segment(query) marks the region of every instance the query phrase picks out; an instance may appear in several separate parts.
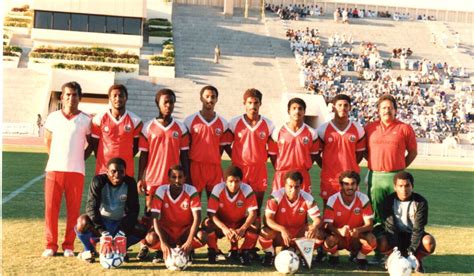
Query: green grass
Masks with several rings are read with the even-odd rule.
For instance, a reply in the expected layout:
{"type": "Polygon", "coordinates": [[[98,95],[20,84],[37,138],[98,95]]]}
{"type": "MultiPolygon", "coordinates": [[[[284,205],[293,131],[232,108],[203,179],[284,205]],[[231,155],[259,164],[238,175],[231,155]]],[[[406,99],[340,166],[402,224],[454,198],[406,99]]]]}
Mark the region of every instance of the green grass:
{"type": "MultiPolygon", "coordinates": [[[[427,198],[430,204],[429,225],[427,231],[434,235],[437,241],[436,254],[427,258],[424,264],[429,272],[435,274],[469,274],[474,273],[474,239],[472,235],[474,231],[474,220],[472,213],[474,206],[473,173],[457,171],[411,170],[415,177],[415,190],[427,198]]],[[[3,206],[3,270],[4,274],[45,273],[51,274],[60,273],[95,274],[105,272],[98,264],[86,264],[74,258],[68,259],[60,257],[45,259],[40,257],[44,244],[44,217],[43,180],[41,180],[3,206]]],[[[43,173],[47,158],[45,153],[37,153],[3,152],[3,181],[2,189],[4,198],[30,180],[43,173]]],[[[263,268],[258,265],[244,267],[226,264],[208,265],[205,258],[206,248],[197,251],[198,260],[186,273],[224,273],[275,274],[272,268],[263,268]]],[[[116,273],[166,273],[163,266],[150,263],[131,262],[122,266],[116,273]]],[[[317,273],[367,275],[353,270],[354,266],[344,258],[336,271],[323,264],[309,271],[299,270],[300,273],[312,274],[317,273]]],[[[313,186],[313,193],[321,205],[318,195],[319,189],[319,170],[315,166],[311,171],[313,186]]],[[[87,160],[87,172],[83,203],[86,199],[87,191],[94,168],[94,158],[87,160]]],[[[63,236],[65,207],[63,203],[60,225],[60,242],[63,236]]],[[[369,275],[385,274],[382,269],[371,267],[369,275]]],[[[82,246],[76,239],[76,252],[82,250],[82,246]]],[[[224,251],[228,249],[228,244],[221,240],[221,245],[224,251]]],[[[139,246],[133,246],[131,256],[135,256],[139,246]]],[[[273,170],[269,163],[269,179],[273,177],[273,170]]],[[[361,190],[365,192],[365,185],[361,184],[361,190]]],[[[223,161],[224,166],[228,165],[229,161],[223,161]]],[[[365,168],[362,173],[365,177],[365,168]]]]}

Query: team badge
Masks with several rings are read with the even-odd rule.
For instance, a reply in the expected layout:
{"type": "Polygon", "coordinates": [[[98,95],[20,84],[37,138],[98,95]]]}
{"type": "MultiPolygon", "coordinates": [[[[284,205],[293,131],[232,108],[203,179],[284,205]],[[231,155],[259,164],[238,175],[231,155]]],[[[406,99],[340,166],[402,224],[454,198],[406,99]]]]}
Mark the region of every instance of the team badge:
{"type": "Polygon", "coordinates": [[[127,125],[124,127],[125,131],[126,132],[130,132],[131,130],[131,126],[129,125],[127,125]]]}
{"type": "Polygon", "coordinates": [[[220,128],[216,128],[215,132],[217,136],[220,136],[222,134],[222,130],[220,128]]]}
{"type": "Polygon", "coordinates": [[[305,208],[300,207],[298,210],[299,215],[300,214],[303,214],[305,210],[303,209],[305,208]]]}
{"type": "Polygon", "coordinates": [[[242,200],[238,200],[236,203],[236,206],[239,208],[243,207],[244,203],[242,200]]]}
{"type": "Polygon", "coordinates": [[[125,194],[121,195],[120,196],[120,201],[125,202],[127,199],[127,195],[125,194]]]}
{"type": "Polygon", "coordinates": [[[301,140],[303,140],[303,144],[305,144],[305,145],[309,143],[309,138],[307,137],[305,137],[301,140]]]}
{"type": "Polygon", "coordinates": [[[266,135],[264,131],[261,131],[259,134],[260,139],[265,139],[266,137],[266,135]]]}
{"type": "Polygon", "coordinates": [[[332,143],[333,142],[333,138],[331,137],[329,137],[328,140],[329,143],[332,143]]]}
{"type": "Polygon", "coordinates": [[[351,143],[352,142],[355,142],[356,140],[356,139],[355,135],[350,135],[349,139],[351,143]]]}
{"type": "Polygon", "coordinates": [[[359,215],[361,211],[360,208],[355,208],[354,210],[354,214],[357,215],[359,215]]]}
{"type": "Polygon", "coordinates": [[[183,202],[181,205],[182,209],[188,209],[189,207],[189,203],[187,202],[183,202]]]}
{"type": "Polygon", "coordinates": [[[199,128],[198,127],[194,127],[194,132],[197,133],[199,132],[199,128]]]}
{"type": "Polygon", "coordinates": [[[281,212],[284,213],[286,212],[286,209],[285,208],[281,208],[281,212]]]}
{"type": "Polygon", "coordinates": [[[177,131],[173,131],[172,135],[174,139],[175,137],[176,139],[180,136],[179,135],[177,131]]]}
{"type": "Polygon", "coordinates": [[[337,216],[341,216],[343,214],[341,212],[337,212],[336,214],[337,216]]]}
{"type": "Polygon", "coordinates": [[[108,133],[110,129],[109,128],[108,126],[105,126],[103,129],[104,132],[108,133]]]}
{"type": "Polygon", "coordinates": [[[169,208],[169,204],[167,203],[165,203],[164,206],[165,208],[169,208]]]}

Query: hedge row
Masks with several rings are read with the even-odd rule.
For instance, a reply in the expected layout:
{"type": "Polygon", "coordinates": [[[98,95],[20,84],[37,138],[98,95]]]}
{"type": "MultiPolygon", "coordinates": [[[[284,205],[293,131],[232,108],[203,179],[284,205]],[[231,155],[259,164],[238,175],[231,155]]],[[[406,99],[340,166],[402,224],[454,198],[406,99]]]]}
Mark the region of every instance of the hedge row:
{"type": "Polygon", "coordinates": [[[125,59],[139,59],[140,56],[126,53],[118,53],[112,49],[108,48],[96,47],[87,48],[89,47],[40,47],[33,49],[32,53],[50,53],[63,54],[80,55],[100,57],[118,58],[125,59]]]}
{"type": "Polygon", "coordinates": [[[155,30],[150,30],[149,32],[149,36],[160,37],[172,37],[172,31],[170,30],[171,31],[155,30]]]}
{"type": "Polygon", "coordinates": [[[172,24],[167,19],[159,18],[152,18],[147,21],[148,26],[149,25],[166,26],[171,26],[172,24]]]}
{"type": "Polygon", "coordinates": [[[175,64],[175,59],[174,57],[156,56],[152,56],[150,60],[150,65],[161,66],[174,66],[175,64]]]}
{"type": "Polygon", "coordinates": [[[93,56],[76,54],[54,53],[45,53],[31,52],[29,56],[32,58],[57,59],[66,60],[87,61],[98,62],[123,63],[132,64],[138,64],[139,62],[138,57],[134,58],[121,58],[102,56],[93,56]]]}
{"type": "Polygon", "coordinates": [[[76,70],[100,71],[114,72],[118,73],[120,72],[131,73],[136,71],[136,69],[131,68],[119,67],[105,66],[91,65],[71,64],[58,63],[53,65],[53,68],[59,69],[76,70]]]}

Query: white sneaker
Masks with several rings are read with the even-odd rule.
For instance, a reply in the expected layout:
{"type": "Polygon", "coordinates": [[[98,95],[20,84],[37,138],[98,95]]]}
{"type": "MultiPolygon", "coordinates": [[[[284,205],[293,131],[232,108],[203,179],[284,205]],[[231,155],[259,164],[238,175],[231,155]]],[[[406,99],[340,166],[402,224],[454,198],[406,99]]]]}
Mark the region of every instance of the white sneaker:
{"type": "Polygon", "coordinates": [[[75,257],[75,255],[73,251],[69,249],[64,250],[64,254],[63,252],[64,257],[75,257]]]}
{"type": "Polygon", "coordinates": [[[42,254],[41,256],[44,257],[50,257],[54,256],[55,252],[51,249],[45,249],[42,254]]]}

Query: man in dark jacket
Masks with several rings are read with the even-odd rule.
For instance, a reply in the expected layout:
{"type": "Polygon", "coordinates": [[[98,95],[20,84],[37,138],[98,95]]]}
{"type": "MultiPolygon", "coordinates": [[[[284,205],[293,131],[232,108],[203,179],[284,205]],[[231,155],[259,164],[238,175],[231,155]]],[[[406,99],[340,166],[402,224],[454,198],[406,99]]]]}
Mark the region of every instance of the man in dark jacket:
{"type": "Polygon", "coordinates": [[[94,176],[89,189],[88,199],[86,205],[86,214],[81,215],[78,219],[76,227],[76,234],[83,244],[85,249],[78,257],[83,260],[89,262],[93,262],[96,254],[95,246],[90,239],[97,242],[101,236],[101,240],[107,240],[111,245],[113,236],[115,236],[114,242],[117,248],[122,241],[122,251],[126,252],[126,248],[138,242],[145,236],[146,231],[137,221],[140,206],[139,205],[138,195],[136,181],[131,177],[125,175],[126,164],[124,160],[120,158],[111,158],[107,164],[107,173],[94,176]],[[127,237],[125,245],[124,235],[127,237]]]}
{"type": "Polygon", "coordinates": [[[394,247],[398,247],[401,253],[416,265],[415,271],[419,272],[424,272],[424,268],[422,262],[422,258],[433,253],[436,246],[435,240],[433,236],[425,232],[425,228],[428,218],[428,203],[426,199],[419,194],[413,192],[414,182],[413,176],[409,172],[401,171],[394,176],[394,188],[395,192],[387,196],[384,201],[382,216],[385,231],[378,239],[378,248],[383,254],[388,255],[391,253],[394,247]]]}

